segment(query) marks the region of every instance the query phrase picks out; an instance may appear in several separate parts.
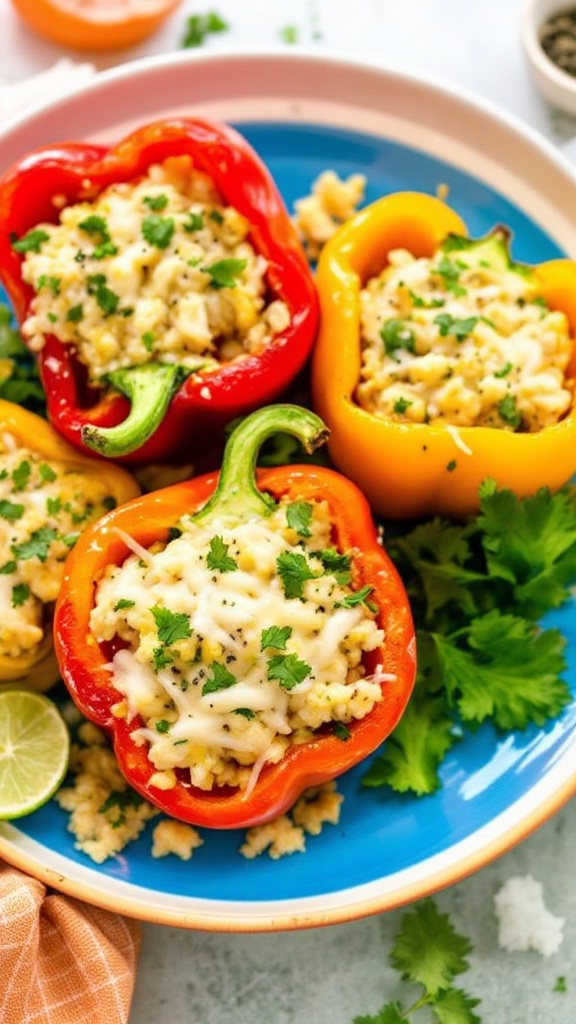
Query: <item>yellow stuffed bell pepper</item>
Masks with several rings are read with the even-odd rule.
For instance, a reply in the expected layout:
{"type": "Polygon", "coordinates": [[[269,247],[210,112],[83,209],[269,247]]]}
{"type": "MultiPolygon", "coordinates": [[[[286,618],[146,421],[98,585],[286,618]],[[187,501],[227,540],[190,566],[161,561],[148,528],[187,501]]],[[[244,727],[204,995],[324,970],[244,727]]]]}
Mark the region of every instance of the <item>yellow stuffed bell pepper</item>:
{"type": "Polygon", "coordinates": [[[21,685],[37,690],[46,691],[59,676],[52,643],[52,611],[59,591],[67,554],[84,528],[91,522],[139,493],[138,485],[127,472],[113,464],[81,455],[57,435],[50,425],[37,415],[7,401],[0,400],[0,689],[21,685]]]}
{"type": "Polygon", "coordinates": [[[478,243],[469,238],[465,224],[449,206],[429,195],[408,192],[389,195],[359,212],[340,229],[322,251],[316,278],[321,306],[321,327],[313,359],[313,405],[330,428],[329,451],[336,466],[365,492],[375,512],[390,518],[413,518],[437,514],[459,517],[478,510],[478,487],[487,477],[525,497],[544,485],[557,490],[576,472],[576,402],[574,392],[576,365],[576,262],[562,258],[531,267],[512,263],[508,251],[508,231],[499,228],[478,243]],[[537,331],[544,332],[552,367],[536,365],[537,331]],[[393,279],[396,290],[388,296],[393,279]]]}

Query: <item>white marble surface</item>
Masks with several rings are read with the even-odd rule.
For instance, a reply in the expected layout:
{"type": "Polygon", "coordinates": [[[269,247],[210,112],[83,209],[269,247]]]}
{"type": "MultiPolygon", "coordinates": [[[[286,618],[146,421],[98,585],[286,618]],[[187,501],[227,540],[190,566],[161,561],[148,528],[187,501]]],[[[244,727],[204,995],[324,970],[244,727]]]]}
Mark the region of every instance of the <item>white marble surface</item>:
{"type": "MultiPolygon", "coordinates": [[[[300,44],[429,75],[490,100],[560,145],[576,133],[576,122],[549,108],[536,94],[528,76],[517,32],[523,0],[293,0],[218,0],[206,6],[187,0],[154,39],[131,50],[103,56],[66,52],[37,38],[19,23],[8,0],[0,0],[0,78],[10,83],[47,68],[64,55],[77,60],[90,59],[99,69],[150,54],[179,49],[187,15],[215,9],[230,25],[229,31],[207,41],[209,50],[278,46],[284,26],[296,25],[300,44]]],[[[388,953],[401,916],[401,910],[361,921],[303,932],[257,935],[206,934],[144,924],[143,945],[130,1024],[226,1024],[350,1024],[355,1016],[376,1012],[386,1000],[405,1000],[405,988],[389,965],[388,953]]],[[[474,945],[470,971],[460,979],[470,994],[482,999],[477,1011],[484,1024],[576,1024],[576,887],[573,868],[576,843],[576,805],[574,801],[524,843],[479,873],[439,894],[436,901],[474,945]],[[500,950],[492,897],[507,877],[529,873],[542,882],[548,910],[566,919],[563,945],[548,959],[535,952],[510,953],[500,950]],[[553,991],[557,977],[566,976],[567,993],[553,991]]],[[[410,1018],[426,1024],[426,1010],[410,1018]]]]}

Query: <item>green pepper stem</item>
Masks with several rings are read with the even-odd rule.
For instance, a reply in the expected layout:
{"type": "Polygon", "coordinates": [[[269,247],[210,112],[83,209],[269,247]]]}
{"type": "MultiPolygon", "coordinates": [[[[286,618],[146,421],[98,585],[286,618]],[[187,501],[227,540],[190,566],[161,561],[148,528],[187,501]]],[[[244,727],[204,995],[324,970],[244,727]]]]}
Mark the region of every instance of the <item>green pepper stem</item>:
{"type": "Polygon", "coordinates": [[[199,512],[191,516],[194,522],[227,517],[240,521],[254,516],[263,517],[270,515],[277,505],[272,498],[258,489],[255,476],[257,457],[262,444],[271,436],[278,432],[290,434],[297,438],[308,453],[326,441],[328,429],[320,418],[309,410],[295,405],[284,404],[265,407],[256,411],[240,422],[228,439],[224,453],[217,486],[212,496],[199,512]]]}
{"type": "Polygon", "coordinates": [[[151,362],[142,365],[116,370],[106,376],[107,381],[130,400],[130,410],[123,422],[111,427],[104,427],[88,424],[82,428],[81,436],[83,443],[105,457],[114,458],[128,454],[142,447],[162,422],[173,397],[185,378],[193,371],[180,365],[151,362]]]}

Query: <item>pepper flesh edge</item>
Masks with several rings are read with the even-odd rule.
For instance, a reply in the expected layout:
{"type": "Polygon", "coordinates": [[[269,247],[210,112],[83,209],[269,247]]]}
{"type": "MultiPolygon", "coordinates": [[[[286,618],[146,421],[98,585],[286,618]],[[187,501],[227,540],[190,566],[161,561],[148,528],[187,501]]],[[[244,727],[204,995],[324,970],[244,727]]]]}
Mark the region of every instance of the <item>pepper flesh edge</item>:
{"type": "MultiPolygon", "coordinates": [[[[360,290],[366,281],[384,268],[389,250],[404,246],[416,256],[431,256],[449,233],[468,235],[466,227],[458,215],[441,201],[419,193],[397,193],[373,203],[344,226],[325,247],[318,266],[317,281],[321,310],[321,325],[313,356],[312,373],[313,406],[330,427],[329,450],[336,466],[363,490],[376,513],[393,518],[414,518],[438,514],[461,517],[479,510],[478,489],[484,478],[494,479],[499,487],[510,488],[520,497],[527,497],[544,485],[554,490],[565,484],[576,470],[576,397],[568,414],[556,424],[531,434],[486,427],[461,427],[449,429],[446,425],[401,423],[380,418],[362,409],[353,398],[360,374],[360,290]],[[447,469],[456,460],[456,468],[447,469]]],[[[534,268],[543,296],[552,308],[566,313],[572,336],[576,339],[576,261],[557,258],[534,268]]],[[[575,343],[569,374],[576,375],[576,347],[575,343]]]]}
{"type": "Polygon", "coordinates": [[[385,647],[366,658],[370,672],[382,661],[384,671],[397,677],[383,684],[383,697],[366,717],[349,725],[351,738],[344,742],[328,732],[308,742],[290,747],[278,765],[265,765],[250,795],[244,799],[241,789],[208,793],[178,784],[170,791],[150,790],[148,782],[154,770],[144,748],[138,748],[129,735],[139,722],[136,717],[130,725],[114,717],[111,708],[121,699],[105,666],[108,660],[88,628],[95,590],[85,585],[86,579],[96,579],[108,563],[120,564],[130,551],[111,526],[124,530],[145,547],[166,538],[169,528],[185,513],[202,505],[215,490],[217,474],[208,474],[130,503],[103,518],[82,537],[70,557],[66,588],[62,590],[55,614],[55,645],[65,683],[82,712],[112,736],[116,755],[130,784],[147,799],[171,815],[197,825],[222,829],[248,827],[270,821],[286,811],[306,788],[333,779],[368,756],[388,736],[403,714],[414,684],[416,661],[414,630],[406,593],[395,568],[378,541],[369,506],[356,487],[333,470],[294,466],[257,471],[258,485],[278,500],[282,495],[305,501],[320,496],[327,499],[336,528],[337,544],[342,550],[361,549],[354,561],[358,587],[367,584],[374,588],[371,597],[379,607],[377,621],[386,631],[385,647]]]}
{"type": "MultiPolygon", "coordinates": [[[[180,385],[160,426],[142,447],[122,457],[123,462],[156,461],[178,448],[185,437],[188,454],[192,431],[204,439],[206,430],[219,431],[232,419],[272,400],[288,386],[307,361],[315,337],[318,315],[318,304],[312,275],[298,238],[272,176],[243,136],[227,125],[200,118],[174,118],[145,125],[111,148],[77,143],[48,147],[32,152],[8,170],[0,182],[0,275],[20,324],[25,320],[34,291],[21,277],[21,258],[11,245],[12,236],[20,237],[42,221],[55,221],[54,196],[64,196],[68,204],[98,195],[110,184],[132,180],[145,173],[149,166],[172,156],[191,155],[195,166],[211,178],[224,201],[244,214],[250,225],[249,237],[257,252],[268,260],[266,279],[271,293],[289,306],[290,326],[271,341],[260,355],[250,354],[221,365],[218,370],[193,373],[180,385]]],[[[68,441],[83,450],[82,433],[83,426],[112,427],[124,421],[130,407],[125,397],[111,390],[95,397],[92,406],[81,406],[79,369],[69,345],[48,334],[38,360],[50,418],[68,441]]]]}

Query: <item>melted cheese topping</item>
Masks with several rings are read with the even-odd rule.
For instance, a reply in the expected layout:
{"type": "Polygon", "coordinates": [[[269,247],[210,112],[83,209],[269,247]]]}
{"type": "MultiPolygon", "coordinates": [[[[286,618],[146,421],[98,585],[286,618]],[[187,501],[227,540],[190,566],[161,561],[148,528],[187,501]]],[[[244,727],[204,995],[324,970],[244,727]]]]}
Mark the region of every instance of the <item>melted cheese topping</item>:
{"type": "Polygon", "coordinates": [[[57,598],[63,573],[64,562],[81,529],[110,509],[114,503],[103,484],[93,475],[87,475],[79,469],[43,459],[33,452],[20,446],[13,436],[5,434],[0,437],[0,657],[15,657],[32,652],[42,642],[50,620],[47,609],[57,598]]]}
{"type": "Polygon", "coordinates": [[[313,516],[305,537],[287,523],[287,507],[280,506],[270,517],[233,524],[222,522],[204,525],[181,521],[182,534],[144,559],[136,552],[119,567],[109,567],[97,588],[90,626],[98,642],[124,643],[110,660],[113,683],[125,699],[116,710],[131,721],[138,714],[145,723],[132,731],[136,742],[148,745],[148,756],[158,770],[153,783],[167,788],[175,783],[174,769],[185,768],[193,785],[208,790],[218,785],[251,786],[264,763],[279,761],[290,744],[307,741],[316,730],[332,722],[347,723],[365,716],[381,698],[382,672],[366,678],[362,655],[383,645],[383,636],[368,605],[352,596],[349,556],[336,570],[326,503],[310,505],[313,516]],[[221,568],[214,568],[213,552],[217,544],[221,568]]]}
{"type": "Polygon", "coordinates": [[[210,180],[192,168],[189,158],[180,156],[149,168],[147,175],[137,182],[113,184],[92,201],[63,207],[59,224],[39,224],[31,234],[32,246],[25,256],[22,274],[37,293],[22,329],[33,349],[40,350],[48,333],[73,346],[94,380],[116,369],[158,360],[194,367],[217,368],[219,362],[261,350],[290,324],[289,308],[281,300],[267,301],[266,260],[256,252],[248,239],[250,224],[235,208],[224,205],[210,180]]]}
{"type": "Polygon", "coordinates": [[[547,309],[539,299],[530,280],[515,272],[502,273],[489,267],[459,268],[456,255],[450,259],[440,250],[431,258],[416,259],[403,249],[389,253],[389,264],[380,276],[369,281],[361,294],[362,342],[362,369],[356,397],[361,406],[375,415],[402,422],[440,422],[460,426],[488,426],[512,430],[537,431],[557,422],[572,404],[572,384],[566,377],[573,346],[565,314],[547,309]]]}

